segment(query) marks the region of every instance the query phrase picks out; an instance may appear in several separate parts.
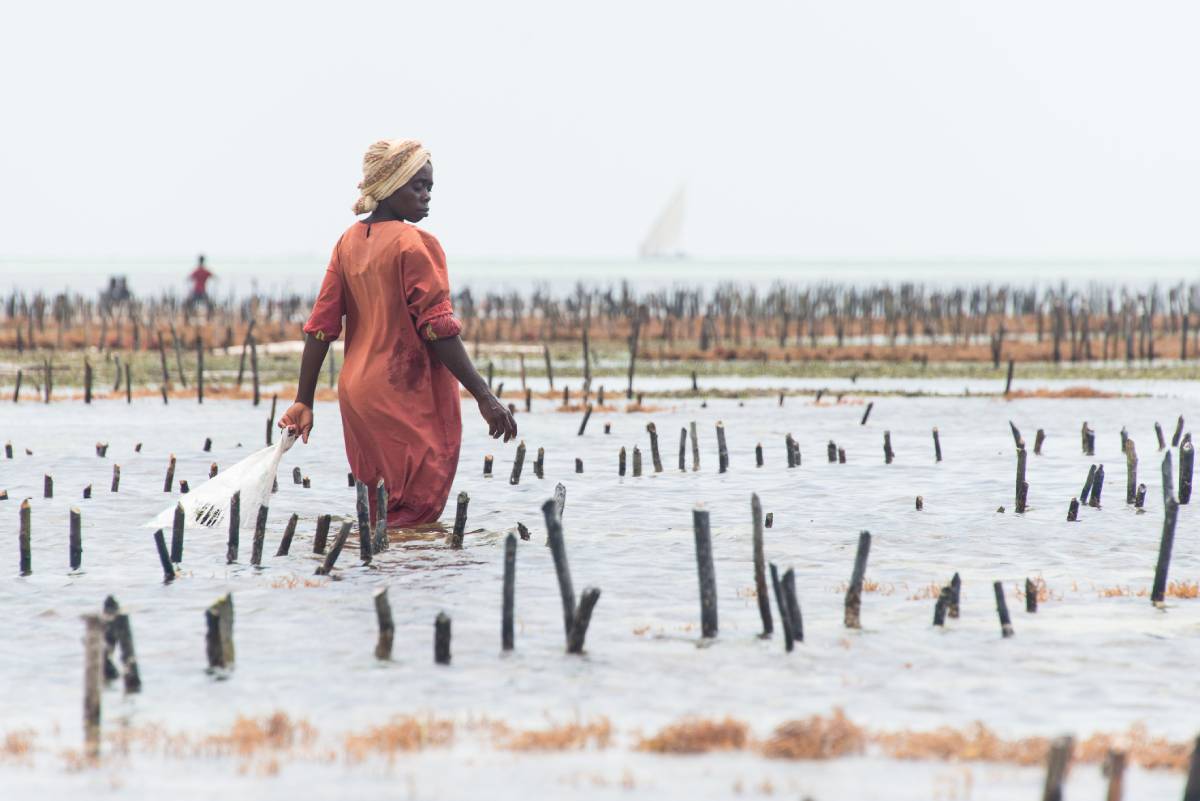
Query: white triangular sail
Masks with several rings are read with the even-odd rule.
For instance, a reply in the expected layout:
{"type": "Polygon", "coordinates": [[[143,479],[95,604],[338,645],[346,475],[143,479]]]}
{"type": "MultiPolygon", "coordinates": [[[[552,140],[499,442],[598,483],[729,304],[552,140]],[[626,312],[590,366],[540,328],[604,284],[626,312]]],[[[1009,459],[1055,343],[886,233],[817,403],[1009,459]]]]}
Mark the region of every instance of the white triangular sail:
{"type": "Polygon", "coordinates": [[[685,206],[685,194],[682,185],[675,192],[654,223],[641,245],[639,253],[642,258],[678,257],[682,255],[682,234],[685,206]]]}

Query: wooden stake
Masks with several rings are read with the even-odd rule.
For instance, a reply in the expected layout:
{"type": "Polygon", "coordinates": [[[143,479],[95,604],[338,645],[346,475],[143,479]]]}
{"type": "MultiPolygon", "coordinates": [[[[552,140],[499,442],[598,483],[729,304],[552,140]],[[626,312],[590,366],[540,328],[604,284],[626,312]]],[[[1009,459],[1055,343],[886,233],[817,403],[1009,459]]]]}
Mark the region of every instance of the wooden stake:
{"type": "Polygon", "coordinates": [[[619,477],[624,477],[626,473],[626,450],[624,446],[622,446],[619,451],[618,462],[618,473],[619,477]]]}
{"type": "Polygon", "coordinates": [[[993,585],[998,614],[1002,630],[1002,637],[1007,638],[1013,636],[1013,629],[1007,606],[1001,581],[996,581],[993,585]]]}
{"type": "Polygon", "coordinates": [[[112,622],[112,630],[115,635],[119,648],[122,667],[124,691],[127,694],[139,693],[142,685],[134,647],[130,622],[127,614],[117,613],[112,622]]]}
{"type": "Polygon", "coordinates": [[[171,583],[175,578],[175,572],[170,559],[162,529],[155,531],[154,538],[156,547],[160,560],[164,576],[164,583],[171,583]]]}
{"type": "Polygon", "coordinates": [[[586,636],[593,610],[601,594],[599,589],[594,587],[585,587],[581,594],[567,639],[567,652],[571,654],[582,654],[586,636]]]}
{"type": "Polygon", "coordinates": [[[31,559],[31,507],[28,499],[24,499],[21,504],[19,510],[19,568],[21,576],[28,576],[32,574],[31,559]]]}
{"type": "Polygon", "coordinates": [[[953,576],[949,586],[950,592],[947,609],[950,618],[955,619],[959,618],[960,607],[961,581],[959,574],[956,572],[953,576]]]}
{"type": "Polygon", "coordinates": [[[356,517],[358,530],[360,550],[360,560],[365,563],[369,563],[373,553],[371,545],[371,532],[368,488],[363,482],[356,480],[356,517]]]}
{"type": "Polygon", "coordinates": [[[235,662],[235,653],[233,639],[234,612],[231,594],[227,593],[212,604],[206,611],[206,649],[209,673],[222,677],[226,671],[232,668],[235,662]]]}
{"type": "Polygon", "coordinates": [[[258,567],[261,563],[265,539],[265,531],[269,510],[266,505],[262,505],[258,508],[252,544],[252,548],[251,565],[258,567]]]}
{"type": "Polygon", "coordinates": [[[238,555],[240,535],[240,491],[236,491],[231,498],[229,514],[227,546],[227,565],[236,562],[238,555]]]}
{"type": "Polygon", "coordinates": [[[1052,743],[1047,760],[1047,774],[1043,794],[1043,801],[1063,801],[1063,791],[1062,787],[1067,774],[1073,748],[1073,738],[1066,736],[1057,739],[1052,743]]]}
{"type": "Polygon", "coordinates": [[[506,537],[505,542],[502,606],[502,651],[511,651],[514,647],[514,626],[515,582],[516,536],[510,532],[506,537]]]}
{"type": "Polygon", "coordinates": [[[1067,518],[1067,522],[1076,522],[1078,519],[1078,514],[1080,506],[1079,500],[1076,498],[1072,498],[1069,506],[1067,518]]]}
{"type": "Polygon", "coordinates": [[[110,486],[110,492],[115,493],[119,490],[121,471],[120,465],[114,463],[112,473],[112,478],[110,486]]]}
{"type": "MultiPolygon", "coordinates": [[[[1126,754],[1121,751],[1109,750],[1102,767],[1102,773],[1108,780],[1105,801],[1123,801],[1124,794],[1123,780],[1127,759],[1126,754]]],[[[1200,785],[1198,785],[1196,798],[1200,800],[1200,785]]]]}
{"type": "Polygon", "coordinates": [[[374,593],[374,604],[377,617],[379,632],[375,652],[376,658],[380,660],[391,660],[394,636],[394,625],[391,607],[388,598],[388,588],[381,588],[374,593]]]}
{"type": "Polygon", "coordinates": [[[711,539],[709,514],[707,510],[696,508],[693,512],[693,524],[700,592],[702,638],[712,638],[717,635],[718,627],[717,596],[711,539]]]}
{"type": "Polygon", "coordinates": [[[82,560],[81,515],[79,508],[71,508],[69,512],[69,563],[72,571],[80,569],[82,560]]]}
{"type": "Polygon", "coordinates": [[[549,500],[542,505],[548,536],[548,544],[551,550],[560,591],[563,613],[565,634],[569,639],[575,616],[575,596],[566,553],[561,522],[555,501],[549,500]]]}
{"type": "Polygon", "coordinates": [[[85,749],[90,759],[97,759],[100,753],[101,711],[101,693],[103,680],[105,623],[99,615],[91,614],[84,616],[85,627],[84,642],[84,681],[83,722],[85,749]]]}
{"type": "Polygon", "coordinates": [[[380,477],[376,484],[375,490],[376,502],[375,506],[376,510],[374,533],[373,552],[377,553],[388,550],[389,544],[387,531],[389,496],[384,480],[380,477]]]}
{"type": "Polygon", "coordinates": [[[794,640],[791,626],[788,619],[788,603],[785,597],[779,577],[776,565],[770,562],[769,566],[774,593],[780,618],[781,628],[784,633],[785,641],[785,650],[790,653],[794,647],[794,640]]]}
{"type": "Polygon", "coordinates": [[[1169,499],[1174,499],[1175,495],[1171,452],[1167,451],[1164,455],[1161,468],[1162,480],[1162,487],[1164,506],[1169,499]]]}
{"type": "Polygon", "coordinates": [[[1151,597],[1152,604],[1161,609],[1164,605],[1168,579],[1168,574],[1175,532],[1178,510],[1178,505],[1173,497],[1168,497],[1165,508],[1164,520],[1151,597]]]}
{"type": "Polygon", "coordinates": [[[659,448],[658,437],[656,428],[654,422],[648,422],[646,428],[650,437],[652,461],[656,473],[661,473],[663,469],[659,448]]]}
{"type": "Polygon", "coordinates": [[[449,539],[450,548],[455,549],[462,549],[464,537],[470,498],[467,492],[463,491],[458,493],[454,527],[449,539]]]}
{"type": "Polygon", "coordinates": [[[642,461],[640,449],[635,444],[632,455],[632,473],[633,477],[640,477],[642,474],[642,461]]]}
{"type": "Polygon", "coordinates": [[[520,480],[522,470],[526,452],[526,447],[525,443],[522,439],[518,445],[510,477],[510,485],[518,485],[520,480]]]}
{"type": "Polygon", "coordinates": [[[788,614],[785,623],[790,629],[792,642],[803,642],[803,626],[801,612],[796,594],[794,572],[790,567],[785,573],[781,581],[784,599],[788,608],[788,614]]]}
{"type": "Polygon", "coordinates": [[[585,413],[578,431],[578,436],[582,436],[584,433],[593,410],[592,404],[588,404],[585,410],[585,413]]]}
{"type": "Polygon", "coordinates": [[[1189,504],[1192,489],[1194,462],[1194,448],[1190,440],[1185,437],[1180,446],[1179,457],[1179,478],[1178,499],[1180,504],[1189,504]]]}
{"type": "Polygon", "coordinates": [[[1183,434],[1184,420],[1182,414],[1178,419],[1176,428],[1174,434],[1173,434],[1171,443],[1172,447],[1177,447],[1180,445],[1182,434],[1183,434]]]}
{"type": "Polygon", "coordinates": [[[718,444],[719,468],[719,473],[724,473],[728,469],[729,459],[725,436],[725,432],[723,422],[718,420],[716,423],[716,433],[718,444]]]}
{"type": "Polygon", "coordinates": [[[1094,478],[1088,503],[1090,507],[1100,508],[1101,496],[1105,475],[1104,470],[1104,466],[1100,465],[1097,469],[1094,478]]]}
{"type": "Polygon", "coordinates": [[[544,479],[544,448],[538,447],[537,454],[534,464],[534,470],[535,476],[539,479],[544,479]]]}
{"type": "Polygon", "coordinates": [[[313,543],[313,553],[319,555],[325,553],[327,538],[331,522],[331,515],[327,514],[322,514],[317,519],[317,525],[313,543]]]}
{"type": "Polygon", "coordinates": [[[553,374],[550,351],[547,344],[543,344],[543,351],[547,375],[550,390],[554,391],[554,383],[553,374]]]}
{"type": "Polygon", "coordinates": [[[173,453],[169,457],[169,461],[164,480],[164,486],[163,491],[168,494],[172,491],[174,480],[174,475],[176,464],[176,458],[173,453]]]}
{"type": "Polygon", "coordinates": [[[698,443],[698,439],[696,421],[689,422],[689,434],[691,443],[692,459],[692,472],[698,471],[700,467],[700,453],[698,443]]]}
{"type": "Polygon", "coordinates": [[[860,426],[861,425],[865,426],[871,412],[873,408],[873,401],[868,403],[860,422],[860,426]]]}
{"type": "MultiPolygon", "coordinates": [[[[764,457],[762,444],[757,442],[755,451],[756,459],[756,466],[760,468],[764,466],[764,457]]],[[[791,452],[789,448],[789,455],[791,452]]]]}
{"type": "Polygon", "coordinates": [[[834,441],[830,440],[827,446],[827,457],[829,463],[837,463],[838,459],[838,449],[834,441]]]}
{"type": "Polygon", "coordinates": [[[435,620],[435,632],[434,653],[435,663],[441,665],[449,665],[451,661],[451,618],[443,612],[439,612],[435,620]]]}
{"type": "Polygon", "coordinates": [[[275,557],[288,556],[291,545],[298,522],[298,514],[292,512],[286,525],[284,534],[279,545],[275,557]]]}
{"type": "Polygon", "coordinates": [[[1026,512],[1026,502],[1029,485],[1026,481],[1026,473],[1027,453],[1022,441],[1021,446],[1017,451],[1017,466],[1015,496],[1015,510],[1018,514],[1026,512]]]}
{"type": "Polygon", "coordinates": [[[1138,459],[1134,442],[1132,439],[1126,438],[1124,446],[1124,450],[1126,457],[1127,476],[1126,499],[1126,503],[1131,505],[1136,501],[1137,487],[1137,475],[1138,459]]]}
{"type": "Polygon", "coordinates": [[[773,623],[771,614],[769,593],[766,581],[766,564],[764,551],[763,530],[763,512],[760,500],[756,493],[751,495],[753,561],[757,601],[763,626],[762,637],[769,637],[773,632],[773,623]]]}
{"type": "Polygon", "coordinates": [[[1036,613],[1038,605],[1038,593],[1036,584],[1028,578],[1025,579],[1025,595],[1026,609],[1027,613],[1036,613]]]}
{"type": "Polygon", "coordinates": [[[43,497],[48,499],[53,497],[53,488],[54,484],[52,476],[48,474],[45,474],[43,482],[43,497]]]}
{"type": "Polygon", "coordinates": [[[1035,434],[1034,455],[1041,455],[1041,450],[1046,437],[1044,430],[1039,428],[1035,434]]]}
{"type": "Polygon", "coordinates": [[[932,432],[933,441],[935,453],[935,463],[940,463],[942,460],[942,453],[940,443],[939,432],[937,427],[933,427],[932,432]]]}
{"type": "Polygon", "coordinates": [[[871,536],[868,531],[864,530],[860,532],[853,571],[845,598],[844,605],[844,627],[857,629],[861,628],[860,616],[862,587],[870,548],[871,536]]]}

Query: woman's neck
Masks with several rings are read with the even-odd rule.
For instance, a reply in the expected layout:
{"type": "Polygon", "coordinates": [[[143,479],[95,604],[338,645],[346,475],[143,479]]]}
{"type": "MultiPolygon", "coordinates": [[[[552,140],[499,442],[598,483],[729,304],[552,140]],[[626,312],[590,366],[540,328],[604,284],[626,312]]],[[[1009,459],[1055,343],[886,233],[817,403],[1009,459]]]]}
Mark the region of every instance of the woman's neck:
{"type": "Polygon", "coordinates": [[[359,222],[368,224],[380,223],[390,221],[401,221],[396,217],[390,212],[381,207],[377,207],[368,217],[359,222]]]}

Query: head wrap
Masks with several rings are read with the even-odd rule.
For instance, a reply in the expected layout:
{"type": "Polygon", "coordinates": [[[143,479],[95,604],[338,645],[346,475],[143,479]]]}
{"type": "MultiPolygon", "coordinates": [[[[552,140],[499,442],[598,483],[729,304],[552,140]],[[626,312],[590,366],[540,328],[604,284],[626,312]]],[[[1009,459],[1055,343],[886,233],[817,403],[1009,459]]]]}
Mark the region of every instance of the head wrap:
{"type": "Polygon", "coordinates": [[[363,158],[363,179],[358,185],[360,196],[353,206],[354,214],[365,214],[374,211],[379,203],[408,182],[430,159],[430,154],[417,140],[411,139],[378,140],[369,147],[363,158]]]}

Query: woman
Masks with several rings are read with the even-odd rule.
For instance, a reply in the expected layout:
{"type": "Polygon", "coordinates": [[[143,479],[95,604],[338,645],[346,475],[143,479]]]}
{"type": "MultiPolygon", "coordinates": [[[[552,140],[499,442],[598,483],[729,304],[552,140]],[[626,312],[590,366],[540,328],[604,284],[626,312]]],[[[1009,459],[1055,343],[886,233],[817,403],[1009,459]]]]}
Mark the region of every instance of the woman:
{"type": "Polygon", "coordinates": [[[339,336],[345,316],[345,355],[338,386],[347,455],[354,476],[371,486],[382,477],[388,490],[387,526],[401,527],[436,521],[443,510],[456,470],[461,440],[459,382],[472,394],[493,438],[513,439],[517,433],[516,422],[473,367],[460,338],[461,324],[453,315],[444,254],[434,236],[410,224],[427,217],[434,178],[429,154],[416,140],[383,140],[371,146],[364,157],[360,197],[353,207],[355,214],[370,214],[347,229],[336,245],[312,313],[303,329],[306,334],[296,399],[278,423],[307,441],[313,425],[313,399],[321,368],[331,342],[339,336]]]}

